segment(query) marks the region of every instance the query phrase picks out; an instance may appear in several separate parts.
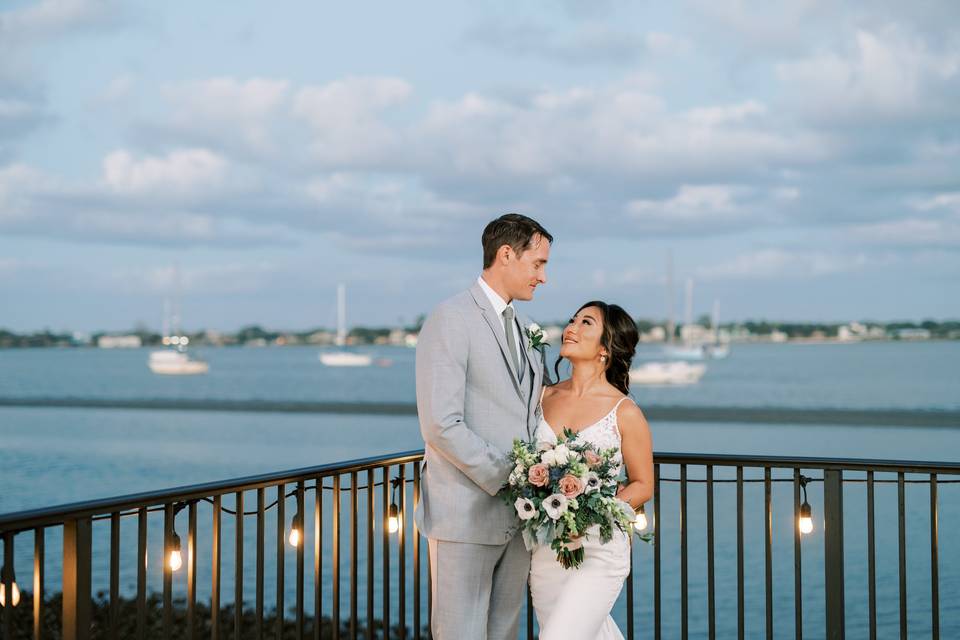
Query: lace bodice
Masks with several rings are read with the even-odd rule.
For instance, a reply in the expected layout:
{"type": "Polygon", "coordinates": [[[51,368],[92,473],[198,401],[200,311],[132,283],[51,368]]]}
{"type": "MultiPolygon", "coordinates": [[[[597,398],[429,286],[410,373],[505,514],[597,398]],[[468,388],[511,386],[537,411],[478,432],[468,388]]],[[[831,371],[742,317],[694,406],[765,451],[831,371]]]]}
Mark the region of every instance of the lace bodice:
{"type": "MultiPolygon", "coordinates": [[[[620,405],[627,398],[622,398],[607,414],[598,421],[578,431],[576,436],[578,440],[583,440],[592,444],[598,449],[606,449],[615,448],[619,450],[621,446],[621,438],[617,420],[617,411],[620,405]]],[[[544,417],[541,405],[541,417],[537,430],[537,440],[554,443],[558,440],[556,434],[544,417]]],[[[622,463],[618,469],[618,474],[622,469],[622,463]]]]}

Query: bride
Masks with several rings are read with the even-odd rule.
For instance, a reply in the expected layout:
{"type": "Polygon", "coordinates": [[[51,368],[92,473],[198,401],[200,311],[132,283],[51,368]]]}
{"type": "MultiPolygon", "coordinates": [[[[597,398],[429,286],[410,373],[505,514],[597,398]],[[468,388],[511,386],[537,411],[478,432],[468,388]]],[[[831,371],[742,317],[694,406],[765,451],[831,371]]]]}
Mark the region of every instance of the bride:
{"type": "MultiPolygon", "coordinates": [[[[560,359],[567,359],[571,365],[571,377],[544,390],[541,402],[541,418],[537,430],[537,439],[553,443],[566,427],[599,449],[620,448],[629,480],[618,492],[618,497],[637,509],[652,497],[653,491],[652,439],[642,411],[628,398],[630,365],[639,337],[633,319],[619,306],[594,300],[582,306],[564,329],[559,359],[555,368],[559,376],[560,359]]],[[[563,569],[549,545],[540,547],[533,551],[530,574],[530,586],[540,630],[539,640],[622,640],[623,636],[609,614],[630,570],[630,535],[615,528],[613,538],[606,544],[601,543],[596,525],[572,544],[583,544],[584,560],[579,569],[563,569]]]]}

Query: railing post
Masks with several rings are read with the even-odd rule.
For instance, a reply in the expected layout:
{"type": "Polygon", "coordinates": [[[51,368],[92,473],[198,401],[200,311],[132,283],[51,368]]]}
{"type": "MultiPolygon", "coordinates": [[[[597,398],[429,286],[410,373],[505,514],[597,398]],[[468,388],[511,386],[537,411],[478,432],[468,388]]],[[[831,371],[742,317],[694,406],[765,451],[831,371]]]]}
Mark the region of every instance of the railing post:
{"type": "Polygon", "coordinates": [[[845,636],[844,621],[844,563],[843,540],[843,491],[841,470],[824,470],[824,537],[826,626],[825,635],[830,640],[843,640],[845,636]]]}
{"type": "Polygon", "coordinates": [[[92,549],[91,520],[86,518],[65,521],[63,528],[63,575],[62,598],[63,640],[87,640],[90,636],[91,606],[91,555],[92,549]]]}

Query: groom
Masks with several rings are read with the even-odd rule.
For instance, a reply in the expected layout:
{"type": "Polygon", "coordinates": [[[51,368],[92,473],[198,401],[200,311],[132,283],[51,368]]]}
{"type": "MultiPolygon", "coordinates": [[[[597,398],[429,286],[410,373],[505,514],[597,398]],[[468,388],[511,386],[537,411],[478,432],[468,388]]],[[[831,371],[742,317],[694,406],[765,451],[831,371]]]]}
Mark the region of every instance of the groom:
{"type": "Polygon", "coordinates": [[[516,315],[512,302],[532,299],[536,287],[546,282],[545,270],[553,238],[539,223],[521,214],[507,214],[489,223],[482,234],[484,270],[472,287],[441,303],[427,319],[420,332],[416,357],[416,394],[421,431],[426,445],[422,473],[422,497],[416,513],[417,526],[428,538],[432,585],[432,635],[435,640],[516,640],[530,559],[521,537],[512,534],[517,520],[514,510],[495,496],[512,470],[506,458],[515,438],[529,439],[535,431],[544,370],[541,354],[530,346],[525,322],[516,315]]]}

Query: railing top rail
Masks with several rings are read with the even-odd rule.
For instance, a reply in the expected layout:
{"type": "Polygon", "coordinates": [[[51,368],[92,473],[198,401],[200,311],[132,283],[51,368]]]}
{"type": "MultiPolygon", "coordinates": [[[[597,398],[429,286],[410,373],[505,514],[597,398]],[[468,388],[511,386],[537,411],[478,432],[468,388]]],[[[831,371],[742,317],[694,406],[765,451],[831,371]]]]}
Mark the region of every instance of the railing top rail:
{"type": "Polygon", "coordinates": [[[19,530],[62,523],[66,520],[135,509],[174,502],[182,502],[231,493],[275,486],[312,478],[361,471],[386,465],[401,464],[417,461],[422,458],[423,450],[415,450],[395,454],[376,456],[238,478],[107,498],[60,505],[0,515],[0,530],[19,530]]]}
{"type": "Polygon", "coordinates": [[[837,469],[855,471],[888,471],[892,472],[960,474],[960,462],[918,461],[881,459],[843,458],[726,454],[706,454],[670,452],[654,452],[655,462],[663,464],[680,464],[757,467],[817,469],[837,469]]]}
{"type": "MultiPolygon", "coordinates": [[[[423,457],[422,449],[395,454],[377,456],[296,469],[128,495],[60,505],[4,514],[0,514],[0,531],[12,531],[59,524],[67,520],[136,509],[175,502],[181,502],[296,482],[301,480],[365,470],[390,465],[414,462],[423,457]]],[[[654,452],[655,463],[672,464],[816,469],[836,469],[859,471],[960,474],[960,463],[870,459],[855,459],[810,457],[654,452]]]]}

